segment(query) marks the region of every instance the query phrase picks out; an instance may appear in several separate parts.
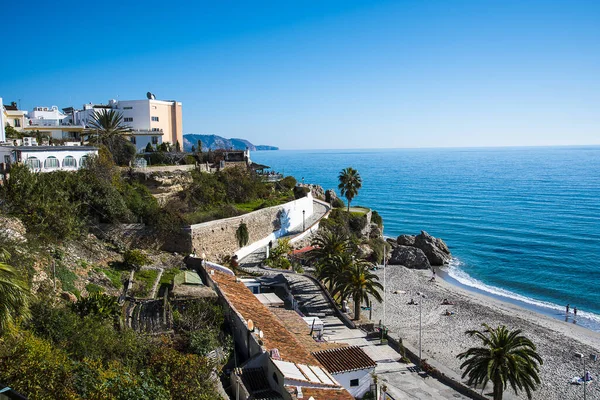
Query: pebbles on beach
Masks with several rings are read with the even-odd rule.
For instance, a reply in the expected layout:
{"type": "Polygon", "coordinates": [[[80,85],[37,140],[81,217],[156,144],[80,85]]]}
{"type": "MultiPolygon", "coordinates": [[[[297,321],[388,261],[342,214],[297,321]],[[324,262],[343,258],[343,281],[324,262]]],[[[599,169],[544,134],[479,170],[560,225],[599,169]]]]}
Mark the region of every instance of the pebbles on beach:
{"type": "MultiPolygon", "coordinates": [[[[455,355],[481,343],[464,335],[466,330],[482,328],[481,324],[486,323],[492,326],[505,325],[510,329],[521,329],[524,335],[533,341],[544,362],[540,369],[542,384],[533,395],[533,399],[556,400],[580,399],[583,395],[583,386],[569,384],[573,376],[582,376],[583,368],[581,360],[574,357],[575,352],[587,355],[600,352],[600,334],[575,325],[550,318],[516,306],[464,290],[439,279],[435,282],[429,282],[430,272],[411,270],[401,266],[388,266],[386,276],[387,290],[386,322],[391,332],[417,348],[419,340],[419,305],[409,305],[411,298],[416,302],[422,301],[422,338],[423,358],[434,359],[461,376],[460,363],[455,355]],[[441,305],[444,298],[455,305],[441,305]],[[425,293],[426,299],[419,298],[417,292],[425,293]],[[444,315],[446,310],[454,312],[451,316],[444,315]]],[[[600,399],[600,385],[596,382],[587,388],[588,399],[600,399]]],[[[600,360],[595,363],[588,362],[588,369],[596,381],[600,376],[600,360]]],[[[382,305],[373,301],[373,319],[377,321],[382,318],[382,305]]],[[[383,285],[383,269],[376,271],[383,285]]],[[[518,398],[527,398],[524,392],[518,398]]]]}

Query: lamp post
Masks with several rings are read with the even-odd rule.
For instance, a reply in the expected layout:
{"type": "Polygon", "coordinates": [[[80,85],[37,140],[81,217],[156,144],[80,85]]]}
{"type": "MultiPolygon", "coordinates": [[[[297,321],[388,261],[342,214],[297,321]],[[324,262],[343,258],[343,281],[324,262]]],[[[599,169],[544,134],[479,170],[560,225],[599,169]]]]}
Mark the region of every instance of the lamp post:
{"type": "Polygon", "coordinates": [[[305,210],[302,211],[303,219],[303,233],[305,230],[305,210]]]}
{"type": "Polygon", "coordinates": [[[421,368],[422,362],[422,300],[426,298],[425,294],[421,292],[417,292],[417,296],[419,296],[419,369],[421,368]]]}
{"type": "Polygon", "coordinates": [[[384,273],[383,294],[383,326],[381,339],[383,342],[384,336],[383,330],[385,329],[386,323],[386,288],[387,290],[386,283],[386,269],[387,271],[386,264],[386,256],[384,253],[383,262],[384,273]]]}
{"type": "MultiPolygon", "coordinates": [[[[587,385],[586,374],[586,357],[581,353],[575,353],[574,356],[583,360],[583,382],[584,394],[583,399],[586,400],[586,389],[587,385]]],[[[598,355],[594,354],[590,354],[589,357],[591,361],[596,361],[598,355]]]]}

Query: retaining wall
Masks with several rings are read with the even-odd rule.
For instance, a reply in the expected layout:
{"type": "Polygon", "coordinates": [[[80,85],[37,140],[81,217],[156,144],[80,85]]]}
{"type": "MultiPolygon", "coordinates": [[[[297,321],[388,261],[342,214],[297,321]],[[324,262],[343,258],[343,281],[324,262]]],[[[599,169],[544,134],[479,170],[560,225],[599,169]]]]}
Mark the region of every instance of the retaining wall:
{"type": "Polygon", "coordinates": [[[273,241],[302,225],[303,221],[303,210],[305,219],[313,215],[313,201],[312,194],[308,196],[277,206],[267,208],[239,216],[190,226],[191,244],[197,255],[205,253],[208,260],[219,260],[222,256],[236,254],[240,259],[262,247],[268,246],[269,241],[273,241]],[[250,245],[240,248],[236,236],[236,231],[242,221],[247,225],[250,245]]]}

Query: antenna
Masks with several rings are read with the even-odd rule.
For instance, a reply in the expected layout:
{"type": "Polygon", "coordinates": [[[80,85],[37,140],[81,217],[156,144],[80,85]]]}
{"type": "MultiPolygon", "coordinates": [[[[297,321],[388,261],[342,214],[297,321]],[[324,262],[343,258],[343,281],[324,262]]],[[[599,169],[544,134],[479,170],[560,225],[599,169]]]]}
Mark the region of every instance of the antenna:
{"type": "Polygon", "coordinates": [[[152,93],[148,91],[146,95],[147,97],[147,99],[152,99],[153,95],[152,93]]]}

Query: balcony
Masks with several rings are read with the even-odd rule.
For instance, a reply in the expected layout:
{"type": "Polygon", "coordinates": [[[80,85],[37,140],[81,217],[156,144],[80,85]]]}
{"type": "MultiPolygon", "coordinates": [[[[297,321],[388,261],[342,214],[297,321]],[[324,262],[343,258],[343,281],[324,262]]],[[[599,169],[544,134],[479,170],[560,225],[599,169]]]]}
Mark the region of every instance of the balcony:
{"type": "Polygon", "coordinates": [[[26,119],[25,128],[30,127],[65,127],[80,128],[84,128],[83,124],[75,124],[68,122],[63,122],[62,120],[54,119],[40,119],[35,118],[31,119],[26,119]]]}

